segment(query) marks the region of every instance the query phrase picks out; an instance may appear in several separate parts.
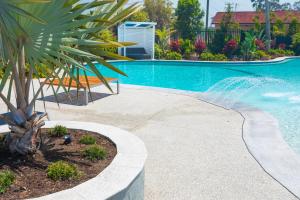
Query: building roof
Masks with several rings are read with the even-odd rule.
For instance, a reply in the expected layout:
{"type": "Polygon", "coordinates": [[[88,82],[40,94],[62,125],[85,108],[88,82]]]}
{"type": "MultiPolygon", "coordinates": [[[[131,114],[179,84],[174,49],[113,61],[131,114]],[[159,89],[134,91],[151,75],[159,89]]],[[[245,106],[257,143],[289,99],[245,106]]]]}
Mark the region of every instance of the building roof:
{"type": "MultiPolygon", "coordinates": [[[[265,23],[265,16],[264,12],[246,11],[242,11],[244,12],[233,12],[233,18],[236,23],[243,24],[253,24],[256,17],[258,17],[260,23],[265,23]]],[[[277,19],[279,19],[283,21],[285,23],[290,23],[292,19],[296,18],[297,19],[300,21],[300,11],[275,11],[271,13],[271,18],[273,22],[277,19]]],[[[225,12],[218,12],[213,18],[212,24],[220,24],[225,14],[225,12]]]]}
{"type": "Polygon", "coordinates": [[[155,22],[139,22],[127,21],[120,25],[121,26],[125,26],[127,29],[127,27],[130,28],[149,28],[156,27],[154,26],[158,24],[155,22]]]}

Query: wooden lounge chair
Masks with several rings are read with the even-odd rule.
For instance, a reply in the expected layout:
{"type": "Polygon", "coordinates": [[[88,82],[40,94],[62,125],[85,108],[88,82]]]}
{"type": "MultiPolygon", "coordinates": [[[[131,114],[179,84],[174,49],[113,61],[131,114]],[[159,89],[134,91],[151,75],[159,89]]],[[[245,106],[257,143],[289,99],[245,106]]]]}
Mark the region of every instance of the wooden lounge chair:
{"type": "MultiPolygon", "coordinates": [[[[65,87],[69,87],[74,88],[83,89],[85,94],[85,105],[87,105],[89,101],[89,96],[88,98],[89,93],[89,89],[87,88],[91,88],[105,84],[99,79],[99,78],[91,76],[87,76],[88,83],[86,80],[85,76],[79,76],[79,84],[74,80],[72,79],[71,83],[69,77],[63,79],[63,84],[65,87]]],[[[117,83],[117,94],[119,94],[119,80],[116,78],[110,78],[106,77],[105,79],[108,83],[115,82],[117,83]]],[[[52,85],[56,85],[56,86],[60,85],[60,81],[58,79],[54,79],[52,83],[52,85]]],[[[48,81],[45,81],[45,84],[50,84],[50,80],[46,80],[48,81]]]]}

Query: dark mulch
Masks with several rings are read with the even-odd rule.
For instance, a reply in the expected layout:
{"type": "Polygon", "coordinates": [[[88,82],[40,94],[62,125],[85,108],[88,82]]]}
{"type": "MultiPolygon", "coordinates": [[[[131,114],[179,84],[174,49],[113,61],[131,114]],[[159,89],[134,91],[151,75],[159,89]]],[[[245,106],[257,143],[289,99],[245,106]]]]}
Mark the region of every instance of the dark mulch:
{"type": "Polygon", "coordinates": [[[96,176],[102,171],[111,163],[117,152],[115,145],[107,138],[98,134],[79,130],[69,130],[69,134],[71,135],[73,140],[71,144],[67,145],[63,145],[63,138],[54,138],[46,136],[48,131],[49,130],[43,130],[44,144],[34,156],[23,157],[10,155],[7,151],[0,151],[0,170],[9,169],[13,171],[16,175],[16,180],[6,193],[0,195],[0,200],[13,200],[38,197],[71,188],[96,176]],[[54,181],[48,178],[47,179],[46,169],[50,162],[61,160],[75,164],[79,170],[83,173],[79,179],[62,181],[54,181]],[[79,144],[79,139],[86,134],[91,134],[97,138],[97,144],[102,146],[107,152],[107,158],[103,160],[92,162],[82,157],[81,151],[88,145],[79,144]]]}

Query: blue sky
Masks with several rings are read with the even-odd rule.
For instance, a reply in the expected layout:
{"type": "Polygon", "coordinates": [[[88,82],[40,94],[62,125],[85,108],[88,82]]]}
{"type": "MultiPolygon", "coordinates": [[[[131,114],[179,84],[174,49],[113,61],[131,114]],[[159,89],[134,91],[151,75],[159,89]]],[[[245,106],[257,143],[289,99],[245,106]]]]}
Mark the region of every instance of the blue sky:
{"type": "MultiPolygon", "coordinates": [[[[210,0],[210,18],[212,18],[215,14],[216,12],[220,11],[224,11],[225,5],[227,3],[231,3],[235,6],[237,11],[245,11],[252,10],[251,1],[249,0],[210,0]]],[[[206,6],[206,0],[199,0],[204,10],[206,6]]],[[[296,0],[281,0],[281,3],[288,2],[293,4],[296,0]]],[[[171,0],[173,3],[174,7],[176,7],[177,3],[178,0],[171,0]]],[[[135,1],[143,2],[143,0],[128,0],[131,2],[137,2],[135,1]]],[[[90,1],[88,0],[82,0],[85,1],[90,1]]]]}

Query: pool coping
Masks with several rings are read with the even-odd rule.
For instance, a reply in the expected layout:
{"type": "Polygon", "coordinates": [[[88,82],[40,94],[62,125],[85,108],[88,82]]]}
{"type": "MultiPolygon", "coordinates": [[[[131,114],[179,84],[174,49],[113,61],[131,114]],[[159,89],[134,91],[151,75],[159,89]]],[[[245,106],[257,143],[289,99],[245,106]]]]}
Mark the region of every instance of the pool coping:
{"type": "MultiPolygon", "coordinates": [[[[245,61],[210,61],[192,60],[169,60],[153,59],[135,60],[129,61],[131,60],[109,60],[107,61],[113,63],[120,62],[174,62],[193,63],[206,63],[229,64],[247,64],[247,63],[251,64],[255,64],[268,63],[268,64],[282,62],[292,59],[300,59],[300,56],[286,56],[282,57],[278,57],[270,60],[263,60],[245,61]]],[[[92,63],[97,63],[97,61],[96,61],[92,63]]]]}
{"type": "Polygon", "coordinates": [[[170,93],[190,96],[199,100],[224,109],[227,110],[231,110],[238,113],[243,118],[242,133],[242,139],[248,151],[251,155],[265,172],[297,198],[300,199],[300,157],[285,141],[282,136],[277,119],[267,112],[261,110],[242,103],[237,103],[235,107],[230,109],[226,108],[225,105],[217,104],[211,102],[206,98],[204,98],[203,93],[197,92],[173,89],[145,86],[131,85],[123,84],[123,87],[137,89],[147,89],[170,93]]]}

